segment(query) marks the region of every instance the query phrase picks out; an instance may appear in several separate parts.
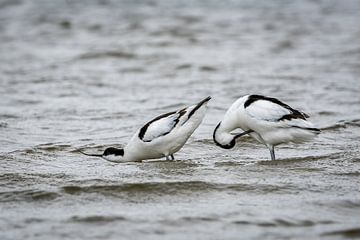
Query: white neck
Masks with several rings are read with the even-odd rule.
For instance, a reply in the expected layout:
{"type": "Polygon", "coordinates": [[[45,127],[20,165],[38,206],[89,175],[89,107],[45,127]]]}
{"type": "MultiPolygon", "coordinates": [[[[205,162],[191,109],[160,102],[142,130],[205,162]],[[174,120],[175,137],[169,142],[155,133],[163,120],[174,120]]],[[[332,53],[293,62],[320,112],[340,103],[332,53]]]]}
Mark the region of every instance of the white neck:
{"type": "Polygon", "coordinates": [[[216,142],[221,145],[226,145],[230,144],[230,142],[234,139],[234,135],[230,134],[227,130],[227,129],[223,127],[222,123],[220,123],[216,129],[215,129],[213,137],[216,142]]]}

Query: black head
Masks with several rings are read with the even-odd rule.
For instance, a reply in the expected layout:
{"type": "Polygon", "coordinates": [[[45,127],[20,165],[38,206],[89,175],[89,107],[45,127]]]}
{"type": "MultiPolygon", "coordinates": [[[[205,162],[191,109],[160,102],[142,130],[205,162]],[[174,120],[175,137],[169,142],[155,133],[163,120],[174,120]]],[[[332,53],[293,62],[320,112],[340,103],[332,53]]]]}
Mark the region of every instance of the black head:
{"type": "Polygon", "coordinates": [[[224,145],[220,143],[216,140],[216,132],[220,126],[221,122],[216,126],[216,127],[213,133],[213,140],[217,146],[218,146],[225,149],[230,149],[234,147],[236,143],[236,137],[233,138],[229,143],[224,145]]]}
{"type": "Polygon", "coordinates": [[[216,145],[222,148],[227,149],[232,149],[235,145],[236,143],[235,138],[231,140],[231,142],[225,145],[223,145],[219,143],[215,140],[216,145]]]}
{"type": "Polygon", "coordinates": [[[103,156],[113,155],[118,156],[122,156],[124,155],[124,151],[123,149],[119,149],[111,147],[106,149],[105,150],[103,154],[103,156]]]}

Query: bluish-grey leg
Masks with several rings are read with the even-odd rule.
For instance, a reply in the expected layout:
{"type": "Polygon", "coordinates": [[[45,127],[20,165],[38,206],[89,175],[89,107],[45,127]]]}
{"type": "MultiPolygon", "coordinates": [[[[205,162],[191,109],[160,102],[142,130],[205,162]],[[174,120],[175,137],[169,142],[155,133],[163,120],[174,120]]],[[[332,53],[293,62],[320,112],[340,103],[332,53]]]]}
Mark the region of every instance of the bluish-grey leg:
{"type": "Polygon", "coordinates": [[[170,155],[171,159],[171,160],[175,160],[174,155],[172,154],[170,155]]]}
{"type": "Polygon", "coordinates": [[[271,160],[276,160],[275,155],[274,146],[270,146],[269,148],[271,156],[271,160]]]}

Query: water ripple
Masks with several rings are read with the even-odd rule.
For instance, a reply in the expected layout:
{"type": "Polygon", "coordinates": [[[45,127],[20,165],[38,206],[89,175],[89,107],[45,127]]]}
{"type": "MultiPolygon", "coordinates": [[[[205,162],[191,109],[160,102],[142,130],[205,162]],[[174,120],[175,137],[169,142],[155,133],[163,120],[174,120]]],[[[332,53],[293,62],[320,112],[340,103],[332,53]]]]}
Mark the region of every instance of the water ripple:
{"type": "Polygon", "coordinates": [[[95,215],[93,216],[84,216],[86,217],[80,216],[75,216],[71,217],[68,221],[70,222],[89,223],[97,223],[95,224],[102,223],[107,223],[117,221],[121,221],[126,220],[126,218],[122,216],[105,216],[95,215]]]}
{"type": "Polygon", "coordinates": [[[360,228],[351,228],[353,229],[349,229],[334,231],[329,232],[322,234],[325,236],[340,236],[338,235],[345,237],[353,239],[358,238],[360,237],[360,228]]]}
{"type": "Polygon", "coordinates": [[[136,58],[136,54],[127,52],[119,51],[105,51],[101,52],[93,52],[85,53],[79,56],[78,59],[89,59],[106,58],[114,58],[127,59],[131,59],[136,58]]]}
{"type": "Polygon", "coordinates": [[[273,219],[275,220],[267,221],[252,221],[240,220],[231,222],[234,224],[243,225],[254,225],[262,227],[309,227],[317,225],[330,224],[336,223],[333,221],[322,221],[302,220],[294,220],[292,221],[284,219],[273,219]]]}
{"type": "Polygon", "coordinates": [[[0,192],[0,202],[4,202],[25,201],[36,201],[53,200],[59,196],[59,194],[55,192],[46,191],[40,190],[23,190],[21,191],[16,191],[0,192]]]}
{"type": "Polygon", "coordinates": [[[84,186],[72,185],[61,187],[64,193],[75,195],[86,193],[96,193],[108,196],[120,196],[132,194],[135,194],[147,196],[151,195],[155,196],[191,194],[223,191],[228,192],[245,192],[264,193],[262,194],[280,192],[278,193],[290,192],[300,190],[296,187],[291,185],[276,186],[278,185],[256,184],[227,184],[198,181],[189,181],[187,182],[157,182],[135,183],[128,183],[113,185],[98,185],[84,186]]]}

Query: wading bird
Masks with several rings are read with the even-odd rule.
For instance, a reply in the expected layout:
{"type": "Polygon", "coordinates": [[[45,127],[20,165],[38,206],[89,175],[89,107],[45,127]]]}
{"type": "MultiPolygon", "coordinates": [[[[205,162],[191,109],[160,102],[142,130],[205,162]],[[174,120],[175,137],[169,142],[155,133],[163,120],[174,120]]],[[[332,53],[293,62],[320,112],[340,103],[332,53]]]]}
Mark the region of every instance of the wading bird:
{"type": "Polygon", "coordinates": [[[164,157],[168,160],[174,160],[174,154],[181,149],[188,139],[201,123],[205,115],[207,107],[207,103],[212,98],[209,96],[196,104],[177,111],[166,113],[155,118],[136,131],[136,132],[124,148],[120,149],[111,147],[106,149],[102,154],[90,154],[78,151],[88,156],[102,157],[106,160],[113,162],[126,162],[139,161],[149,159],[154,159],[164,157]]]}
{"type": "Polygon", "coordinates": [[[248,134],[259,142],[265,144],[270,151],[271,159],[275,161],[275,154],[274,147],[277,145],[290,142],[299,143],[310,140],[320,133],[319,129],[314,127],[312,123],[306,120],[309,116],[305,113],[295,109],[275,98],[258,95],[246,95],[233,103],[226,113],[223,119],[216,127],[213,133],[213,139],[217,146],[227,149],[234,148],[236,139],[240,137],[248,134]],[[235,135],[230,132],[238,128],[242,129],[244,132],[235,135]]]}

